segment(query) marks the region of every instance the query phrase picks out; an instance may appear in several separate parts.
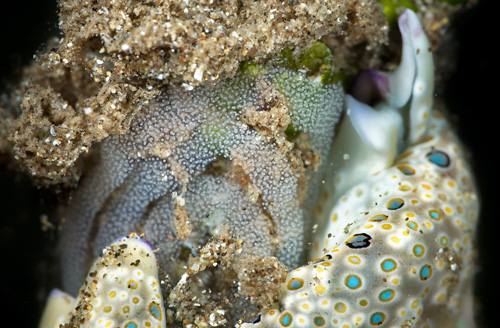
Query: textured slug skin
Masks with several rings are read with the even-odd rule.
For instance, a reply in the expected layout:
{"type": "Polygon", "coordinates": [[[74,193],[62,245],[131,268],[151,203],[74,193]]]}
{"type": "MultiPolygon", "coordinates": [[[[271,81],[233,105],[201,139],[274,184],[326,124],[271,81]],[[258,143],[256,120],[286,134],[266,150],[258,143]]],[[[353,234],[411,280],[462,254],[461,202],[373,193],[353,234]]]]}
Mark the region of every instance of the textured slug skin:
{"type": "MultiPolygon", "coordinates": [[[[164,303],[161,292],[155,255],[149,243],[135,234],[130,234],[129,236],[120,238],[104,248],[100,257],[96,259],[88,274],[85,282],[79,292],[72,311],[66,306],[47,306],[43,315],[49,319],[41,322],[39,328],[68,328],[72,327],[89,328],[105,327],[136,328],[142,327],[159,328],[166,328],[164,303]]],[[[64,295],[59,292],[52,296],[59,298],[64,295]]]]}
{"type": "MultiPolygon", "coordinates": [[[[332,210],[330,221],[317,251],[319,260],[290,272],[283,286],[283,294],[280,304],[268,310],[254,320],[255,326],[270,327],[451,327],[460,315],[465,301],[469,295],[474,271],[474,235],[478,212],[478,202],[473,179],[462,146],[444,118],[438,113],[433,113],[424,142],[407,149],[398,159],[393,166],[374,175],[347,191],[332,210]]],[[[248,322],[241,327],[254,326],[248,322]]]]}

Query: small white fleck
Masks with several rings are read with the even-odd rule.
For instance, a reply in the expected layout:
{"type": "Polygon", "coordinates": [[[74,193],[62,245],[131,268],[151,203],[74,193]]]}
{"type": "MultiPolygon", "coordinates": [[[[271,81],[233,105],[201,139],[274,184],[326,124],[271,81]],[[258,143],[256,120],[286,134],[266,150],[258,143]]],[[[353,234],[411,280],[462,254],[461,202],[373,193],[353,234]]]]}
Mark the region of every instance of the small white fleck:
{"type": "Polygon", "coordinates": [[[184,83],[181,85],[188,91],[190,91],[194,89],[195,88],[191,85],[184,83]]]}
{"type": "Polygon", "coordinates": [[[194,79],[200,81],[202,80],[203,76],[203,68],[199,67],[195,70],[194,75],[194,79]]]}

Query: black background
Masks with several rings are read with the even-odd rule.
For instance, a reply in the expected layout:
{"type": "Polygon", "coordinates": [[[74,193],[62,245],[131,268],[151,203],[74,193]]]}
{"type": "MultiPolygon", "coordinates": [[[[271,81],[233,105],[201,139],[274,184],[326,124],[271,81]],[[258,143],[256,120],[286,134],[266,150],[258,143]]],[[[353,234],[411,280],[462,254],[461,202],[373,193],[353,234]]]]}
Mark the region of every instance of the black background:
{"type": "MultiPolygon", "coordinates": [[[[499,217],[500,209],[500,173],[500,138],[499,105],[500,88],[498,63],[500,56],[497,50],[500,30],[496,0],[480,0],[480,4],[457,20],[460,44],[459,61],[456,72],[447,84],[445,95],[449,108],[456,115],[459,133],[473,154],[473,162],[479,184],[482,205],[480,231],[478,238],[479,255],[479,272],[476,281],[476,294],[481,306],[478,316],[482,327],[498,327],[493,322],[493,317],[498,308],[500,292],[496,261],[500,262],[497,250],[500,243],[499,217]]],[[[38,288],[43,283],[46,272],[51,270],[39,259],[46,255],[54,241],[54,234],[41,232],[39,216],[48,211],[55,196],[43,190],[31,187],[30,180],[0,165],[0,293],[2,301],[2,312],[4,322],[17,321],[16,327],[36,327],[39,316],[43,291],[38,288]]],[[[50,35],[58,35],[57,22],[57,8],[55,0],[40,1],[30,0],[26,1],[4,1],[0,9],[0,84],[18,76],[18,67],[29,62],[36,51],[40,50],[50,35]]]]}

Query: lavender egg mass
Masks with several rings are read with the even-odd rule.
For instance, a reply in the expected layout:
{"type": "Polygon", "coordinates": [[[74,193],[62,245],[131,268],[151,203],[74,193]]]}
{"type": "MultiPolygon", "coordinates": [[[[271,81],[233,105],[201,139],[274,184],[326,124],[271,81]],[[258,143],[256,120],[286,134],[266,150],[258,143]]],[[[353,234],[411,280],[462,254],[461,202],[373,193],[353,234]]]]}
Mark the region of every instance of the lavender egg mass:
{"type": "Polygon", "coordinates": [[[230,281],[248,270],[273,270],[275,265],[297,267],[303,259],[306,229],[312,222],[310,211],[304,204],[306,200],[311,202],[322,172],[321,159],[327,156],[333,135],[333,128],[340,115],[343,104],[343,92],[338,85],[324,83],[321,75],[313,76],[275,65],[249,66],[237,76],[214,85],[187,91],[179,87],[169,88],[136,117],[126,134],[110,137],[100,144],[93,169],[83,180],[68,208],[60,246],[65,290],[76,294],[91,263],[105,246],[118,237],[133,232],[142,233],[157,250],[155,254],[161,269],[172,284],[176,284],[192,259],[200,255],[200,249],[214,238],[224,236],[236,240],[242,245],[232,259],[219,264],[227,269],[205,272],[199,290],[212,289],[212,294],[199,294],[198,298],[227,298],[233,305],[231,317],[241,316],[251,304],[237,305],[248,302],[239,293],[251,293],[248,289],[230,281]]]}

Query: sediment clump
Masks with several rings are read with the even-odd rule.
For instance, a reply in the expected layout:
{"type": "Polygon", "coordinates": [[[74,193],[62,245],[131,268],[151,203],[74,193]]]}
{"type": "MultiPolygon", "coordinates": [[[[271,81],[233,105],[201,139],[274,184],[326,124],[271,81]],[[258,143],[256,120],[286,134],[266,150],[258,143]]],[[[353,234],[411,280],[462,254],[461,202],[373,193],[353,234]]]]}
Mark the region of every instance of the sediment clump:
{"type": "MultiPolygon", "coordinates": [[[[386,47],[389,29],[385,13],[396,9],[382,6],[378,1],[276,1],[202,1],[195,4],[185,0],[165,1],[60,1],[60,27],[64,37],[48,42],[47,52],[39,55],[35,63],[26,68],[19,87],[8,105],[3,107],[0,135],[4,136],[0,151],[12,154],[38,184],[74,186],[82,173],[77,159],[93,145],[110,135],[122,133],[128,129],[132,118],[146,104],[159,93],[163,84],[182,84],[188,89],[200,83],[214,83],[222,78],[234,76],[243,60],[260,63],[277,56],[286,48],[296,55],[310,47],[314,41],[322,38],[333,49],[336,71],[349,75],[362,69],[396,65],[397,57],[386,47]]],[[[460,7],[441,2],[428,4],[416,3],[414,8],[423,13],[424,27],[433,35],[442,36],[452,14],[460,7]]],[[[442,67],[450,67],[450,60],[444,60],[442,67]]],[[[434,39],[433,45],[439,50],[439,39],[434,39]]]]}

